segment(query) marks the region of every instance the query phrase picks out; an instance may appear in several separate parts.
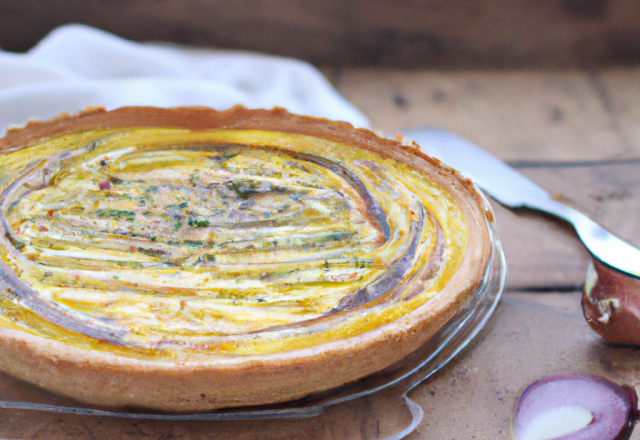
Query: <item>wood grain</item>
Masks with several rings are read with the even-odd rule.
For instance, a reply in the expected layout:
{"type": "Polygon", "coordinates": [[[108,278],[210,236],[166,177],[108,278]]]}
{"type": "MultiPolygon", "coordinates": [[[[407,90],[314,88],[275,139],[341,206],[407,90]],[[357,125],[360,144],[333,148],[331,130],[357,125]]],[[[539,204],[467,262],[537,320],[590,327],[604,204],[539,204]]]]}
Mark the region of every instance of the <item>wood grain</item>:
{"type": "MultiPolygon", "coordinates": [[[[543,377],[560,374],[593,374],[602,376],[616,383],[639,385],[640,352],[631,348],[606,343],[591,330],[582,315],[579,293],[509,294],[504,298],[488,331],[472,348],[415,390],[411,396],[429,416],[408,438],[412,440],[423,439],[510,439],[510,416],[515,401],[527,385],[543,377]]],[[[636,429],[632,439],[640,439],[640,431],[636,429]]]]}
{"type": "MultiPolygon", "coordinates": [[[[328,72],[329,77],[343,94],[369,117],[373,126],[387,132],[424,126],[439,126],[463,135],[498,157],[519,167],[520,171],[554,195],[571,203],[621,237],[638,246],[640,242],[636,218],[640,217],[640,179],[638,175],[640,150],[640,69],[619,69],[594,72],[534,72],[530,71],[456,72],[410,71],[359,68],[328,72]]],[[[494,203],[499,233],[504,246],[508,264],[508,288],[518,290],[579,290],[584,280],[590,258],[569,226],[543,215],[526,211],[512,212],[494,203]]]]}
{"type": "Polygon", "coordinates": [[[366,114],[375,128],[391,132],[396,130],[426,126],[438,126],[461,134],[503,160],[512,161],[593,161],[619,158],[640,157],[640,105],[634,92],[640,87],[640,70],[611,71],[602,73],[529,71],[459,72],[409,71],[380,69],[343,69],[334,81],[339,91],[366,114]]]}
{"type": "MultiPolygon", "coordinates": [[[[613,123],[619,133],[619,137],[624,149],[622,155],[637,156],[640,143],[640,92],[640,68],[633,69],[617,69],[606,71],[594,76],[597,80],[597,85],[601,91],[601,95],[609,108],[613,123]]],[[[605,143],[603,149],[609,148],[605,143]]]]}
{"type": "Polygon", "coordinates": [[[533,2],[440,0],[395,2],[387,0],[330,0],[319,2],[306,2],[294,0],[244,0],[231,2],[220,0],[140,0],[118,1],[92,0],[4,0],[0,5],[0,46],[8,50],[19,51],[28,49],[54,27],[65,23],[76,22],[88,24],[134,40],[160,40],[200,46],[246,49],[302,58],[318,64],[340,66],[453,67],[457,68],[518,67],[594,67],[637,62],[640,58],[640,3],[634,0],[549,0],[533,2]]]}
{"type": "MultiPolygon", "coordinates": [[[[508,268],[508,288],[515,289],[552,290],[556,289],[571,290],[580,289],[584,281],[590,258],[571,229],[563,223],[538,213],[524,211],[512,212],[494,203],[496,209],[497,229],[504,245],[508,268]]],[[[620,237],[640,248],[640,235],[637,220],[640,216],[640,160],[620,163],[519,168],[521,172],[543,187],[552,194],[580,210],[620,237]]]]}

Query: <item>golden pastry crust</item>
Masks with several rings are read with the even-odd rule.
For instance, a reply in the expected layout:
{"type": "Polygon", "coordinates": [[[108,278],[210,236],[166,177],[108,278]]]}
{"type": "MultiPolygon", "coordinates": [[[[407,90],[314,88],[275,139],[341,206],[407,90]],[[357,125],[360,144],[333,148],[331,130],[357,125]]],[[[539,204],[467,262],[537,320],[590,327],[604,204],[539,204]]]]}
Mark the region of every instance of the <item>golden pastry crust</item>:
{"type": "Polygon", "coordinates": [[[481,283],[490,256],[489,209],[471,183],[452,170],[410,148],[343,123],[289,114],[281,109],[251,111],[238,106],[226,111],[190,107],[169,109],[130,107],[109,112],[99,109],[11,130],[0,142],[4,164],[17,170],[1,183],[6,202],[2,216],[9,228],[4,241],[2,315],[0,322],[1,369],[30,382],[85,402],[118,409],[133,407],[175,412],[189,412],[287,401],[353,381],[390,366],[423,344],[465,304],[481,283]],[[281,217],[301,231],[289,247],[263,237],[264,231],[277,225],[281,217]],[[96,244],[85,238],[75,239],[79,231],[93,228],[103,261],[96,265],[96,244]],[[255,264],[277,267],[244,278],[229,267],[251,273],[255,264]],[[169,174],[173,180],[164,193],[150,183],[169,174]],[[130,252],[113,245],[125,235],[131,241],[130,252]],[[46,182],[19,191],[20,179],[46,182]],[[250,252],[233,240],[233,234],[252,243],[250,252]],[[62,164],[52,172],[36,158],[54,164],[53,156],[62,164]],[[82,159],[67,165],[70,150],[82,159]],[[227,212],[206,203],[225,203],[227,212]],[[179,285],[170,283],[170,276],[182,277],[179,285]],[[297,212],[290,212],[290,200],[296,201],[297,212]],[[149,239],[150,227],[161,232],[149,239]],[[211,197],[201,201],[203,187],[211,197]],[[200,325],[190,327],[197,315],[200,325]]]}

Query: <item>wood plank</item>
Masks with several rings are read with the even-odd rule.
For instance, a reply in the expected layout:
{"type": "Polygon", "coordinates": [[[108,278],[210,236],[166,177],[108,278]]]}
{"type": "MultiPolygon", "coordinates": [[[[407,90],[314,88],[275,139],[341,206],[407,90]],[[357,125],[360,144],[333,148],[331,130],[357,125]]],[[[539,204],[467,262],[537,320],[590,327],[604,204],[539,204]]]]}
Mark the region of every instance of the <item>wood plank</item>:
{"type": "Polygon", "coordinates": [[[640,148],[640,68],[629,68],[625,69],[616,69],[602,72],[597,76],[598,80],[598,84],[602,91],[602,95],[609,106],[613,121],[621,136],[621,141],[624,146],[623,156],[637,156],[637,152],[640,148]]]}
{"type": "Polygon", "coordinates": [[[570,228],[559,222],[537,213],[523,211],[516,213],[493,203],[496,214],[497,231],[504,248],[507,264],[507,289],[512,290],[534,290],[543,291],[556,289],[569,290],[580,290],[584,282],[590,259],[589,255],[570,228]]]}
{"type": "MultiPolygon", "coordinates": [[[[562,374],[593,374],[602,376],[617,383],[626,383],[637,386],[640,368],[640,352],[631,348],[606,343],[591,330],[582,315],[579,293],[552,294],[508,294],[503,300],[488,330],[478,343],[458,357],[454,362],[415,389],[409,396],[422,406],[427,416],[421,425],[407,438],[411,440],[425,439],[510,439],[510,419],[513,406],[520,393],[532,382],[546,376],[562,374]]],[[[640,431],[636,430],[632,439],[640,439],[640,431]]]]}
{"type": "Polygon", "coordinates": [[[339,439],[360,440],[389,438],[411,423],[411,415],[398,392],[381,392],[372,397],[362,398],[331,407],[318,417],[272,420],[204,421],[172,421],[83,416],[48,412],[17,410],[0,410],[0,436],[4,439],[59,440],[97,439],[104,440],[198,440],[213,439],[256,440],[332,440],[339,439]]]}
{"type": "MultiPolygon", "coordinates": [[[[515,289],[576,288],[583,284],[590,258],[571,229],[564,224],[533,212],[513,212],[498,206],[496,212],[498,232],[504,245],[508,268],[508,288],[515,289]]],[[[640,248],[640,237],[637,220],[640,216],[640,179],[638,173],[639,161],[625,163],[603,164],[592,166],[569,166],[524,168],[519,170],[554,195],[565,200],[622,238],[640,248]]]]}
{"type": "MultiPolygon", "coordinates": [[[[640,69],[613,70],[589,74],[582,72],[547,73],[541,72],[457,72],[407,71],[372,69],[345,69],[330,76],[341,92],[371,118],[374,127],[390,132],[398,129],[431,125],[440,126],[464,135],[497,156],[518,163],[549,163],[549,167],[525,167],[520,170],[553,194],[566,199],[622,237],[640,247],[640,238],[635,220],[640,214],[640,183],[636,177],[638,163],[633,161],[640,156],[640,92],[640,69]],[[628,158],[629,162],[575,167],[578,162],[619,160],[628,158]]],[[[590,258],[570,228],[541,215],[523,212],[514,213],[497,206],[496,216],[509,267],[508,285],[509,289],[578,289],[583,283],[590,258]]]]}
{"type": "Polygon", "coordinates": [[[336,83],[338,90],[369,117],[373,126],[378,129],[391,132],[396,130],[426,126],[438,126],[455,132],[468,138],[503,160],[556,161],[591,161],[640,156],[640,142],[632,145],[625,141],[609,113],[608,103],[604,101],[592,75],[581,72],[464,72],[406,71],[380,69],[344,69],[336,83]]]}
{"type": "Polygon", "coordinates": [[[640,230],[637,220],[640,216],[640,161],[632,161],[625,163],[603,164],[592,166],[530,168],[522,169],[523,173],[530,177],[558,197],[566,199],[568,203],[575,206],[598,222],[635,246],[640,248],[640,230]]]}
{"type": "Polygon", "coordinates": [[[55,26],[71,22],[86,23],[134,40],[161,40],[195,45],[247,49],[303,58],[323,65],[380,65],[404,67],[575,67],[591,67],[640,61],[640,4],[633,0],[549,0],[542,2],[518,2],[517,6],[509,0],[482,2],[440,0],[400,2],[384,0],[331,0],[320,2],[303,2],[292,0],[247,0],[232,2],[217,0],[136,0],[114,2],[75,0],[4,0],[0,6],[0,46],[10,50],[25,50],[55,26]]]}

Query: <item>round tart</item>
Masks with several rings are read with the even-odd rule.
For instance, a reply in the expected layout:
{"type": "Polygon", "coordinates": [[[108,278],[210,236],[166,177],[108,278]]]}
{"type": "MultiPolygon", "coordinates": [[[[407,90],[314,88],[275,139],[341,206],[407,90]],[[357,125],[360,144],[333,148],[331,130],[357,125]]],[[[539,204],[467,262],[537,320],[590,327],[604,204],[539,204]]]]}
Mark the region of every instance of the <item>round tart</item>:
{"type": "Polygon", "coordinates": [[[289,114],[283,110],[249,110],[239,107],[224,111],[191,107],[168,109],[132,107],[108,112],[98,109],[10,131],[0,142],[0,259],[0,368],[24,380],[87,403],[116,408],[138,408],[182,412],[282,402],[345,384],[386,368],[421,346],[464,306],[483,281],[492,248],[489,206],[468,180],[413,148],[343,123],[289,114]]]}

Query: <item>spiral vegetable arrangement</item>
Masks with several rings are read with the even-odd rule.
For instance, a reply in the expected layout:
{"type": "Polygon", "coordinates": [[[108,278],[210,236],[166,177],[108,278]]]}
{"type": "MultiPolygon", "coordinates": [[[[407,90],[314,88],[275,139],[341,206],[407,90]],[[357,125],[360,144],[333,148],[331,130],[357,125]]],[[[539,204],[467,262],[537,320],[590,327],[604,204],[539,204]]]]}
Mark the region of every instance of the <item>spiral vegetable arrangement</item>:
{"type": "MultiPolygon", "coordinates": [[[[39,125],[18,133],[20,143],[7,136],[4,154],[0,154],[0,230],[1,262],[0,327],[81,350],[149,362],[195,362],[246,367],[248,360],[266,362],[278,353],[317,357],[313,352],[382,330],[433,302],[442,315],[419,320],[433,329],[402,327],[399,345],[374,366],[378,370],[405,355],[441,326],[464,303],[481,277],[487,256],[486,207],[464,179],[396,143],[392,155],[385,152],[391,142],[337,123],[293,116],[281,111],[251,111],[237,107],[225,113],[202,109],[128,109],[100,112],[39,125]],[[406,333],[422,332],[422,336],[406,339],[406,333]],[[423,162],[422,170],[411,162],[423,162]],[[340,139],[340,130],[350,134],[340,139]]],[[[355,379],[350,374],[322,388],[355,379]]]]}

